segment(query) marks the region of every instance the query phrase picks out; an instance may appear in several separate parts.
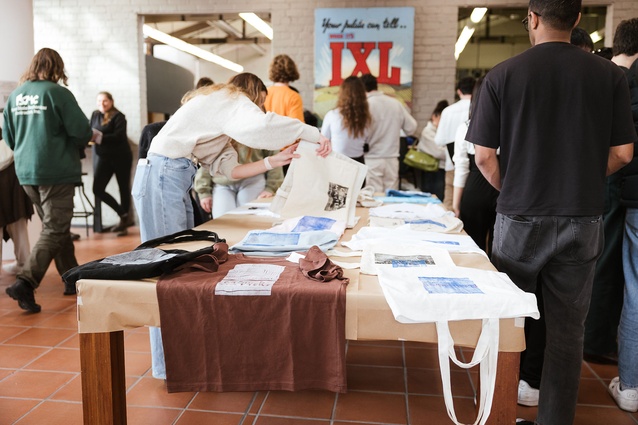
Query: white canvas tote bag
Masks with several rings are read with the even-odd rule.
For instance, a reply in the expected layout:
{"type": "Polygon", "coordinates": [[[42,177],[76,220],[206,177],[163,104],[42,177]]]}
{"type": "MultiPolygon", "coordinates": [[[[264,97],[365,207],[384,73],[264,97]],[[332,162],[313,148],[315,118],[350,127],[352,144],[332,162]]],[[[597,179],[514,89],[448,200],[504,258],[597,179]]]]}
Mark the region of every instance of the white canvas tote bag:
{"type": "Polygon", "coordinates": [[[270,209],[284,218],[289,218],[306,215],[313,216],[328,217],[344,221],[348,227],[352,227],[356,224],[355,217],[356,201],[367,172],[367,166],[333,151],[328,157],[323,158],[316,155],[317,144],[301,141],[296,151],[302,157],[293,159],[283,182],[272,201],[270,209]]]}

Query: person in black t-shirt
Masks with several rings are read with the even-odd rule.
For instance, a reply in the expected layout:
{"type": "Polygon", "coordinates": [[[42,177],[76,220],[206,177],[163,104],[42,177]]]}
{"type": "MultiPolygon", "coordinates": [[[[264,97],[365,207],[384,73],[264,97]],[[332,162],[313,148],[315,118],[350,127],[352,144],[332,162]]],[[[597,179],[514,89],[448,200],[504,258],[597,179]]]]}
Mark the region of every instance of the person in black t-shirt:
{"type": "Polygon", "coordinates": [[[626,165],[632,158],[634,142],[638,139],[630,113],[629,91],[623,72],[610,62],[570,44],[571,31],[580,21],[581,0],[531,0],[523,23],[529,31],[532,48],[494,67],[485,77],[466,139],[475,144],[477,165],[488,181],[499,191],[492,260],[499,270],[506,273],[524,291],[535,292],[537,285],[542,288],[547,329],[547,346],[540,386],[537,425],[564,425],[573,423],[578,392],[583,351],[584,320],[589,306],[594,269],[603,241],[602,219],[605,177],[626,165]],[[591,89],[592,82],[596,82],[596,90],[591,89]],[[500,146],[500,158],[495,152],[500,146]]]}

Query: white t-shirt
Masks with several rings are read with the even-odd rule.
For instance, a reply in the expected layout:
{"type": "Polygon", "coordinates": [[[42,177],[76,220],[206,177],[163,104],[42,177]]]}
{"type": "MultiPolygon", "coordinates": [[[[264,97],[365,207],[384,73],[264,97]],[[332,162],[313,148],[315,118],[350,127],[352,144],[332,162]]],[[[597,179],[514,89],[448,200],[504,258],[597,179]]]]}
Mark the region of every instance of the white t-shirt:
{"type": "Polygon", "coordinates": [[[369,151],[365,155],[366,158],[399,158],[400,144],[401,129],[407,135],[413,135],[417,127],[416,121],[399,101],[387,95],[380,91],[372,91],[367,94],[369,108],[372,119],[372,123],[369,135],[369,151]]]}
{"type": "MultiPolygon", "coordinates": [[[[454,142],[457,130],[460,125],[468,120],[471,100],[467,99],[462,99],[457,102],[449,106],[442,111],[441,117],[435,137],[435,143],[441,147],[454,142]]],[[[454,164],[448,153],[445,167],[446,171],[454,170],[454,164]]]]}
{"type": "Polygon", "coordinates": [[[350,135],[343,125],[343,118],[337,107],[335,109],[328,111],[324,118],[321,129],[321,134],[331,140],[333,150],[351,158],[357,158],[364,155],[363,147],[367,139],[368,128],[364,135],[356,138],[350,135]]]}

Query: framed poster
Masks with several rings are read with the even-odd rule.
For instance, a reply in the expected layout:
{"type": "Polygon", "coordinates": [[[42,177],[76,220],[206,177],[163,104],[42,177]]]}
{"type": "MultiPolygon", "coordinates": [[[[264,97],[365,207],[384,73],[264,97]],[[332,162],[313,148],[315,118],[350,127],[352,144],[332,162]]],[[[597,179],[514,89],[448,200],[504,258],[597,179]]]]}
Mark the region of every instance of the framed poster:
{"type": "Polygon", "coordinates": [[[326,112],[335,107],[339,86],[345,78],[352,75],[359,76],[369,73],[378,78],[379,90],[398,99],[411,111],[412,92],[414,29],[414,8],[410,7],[388,8],[320,8],[315,10],[315,71],[314,112],[323,118],[326,112]]]}

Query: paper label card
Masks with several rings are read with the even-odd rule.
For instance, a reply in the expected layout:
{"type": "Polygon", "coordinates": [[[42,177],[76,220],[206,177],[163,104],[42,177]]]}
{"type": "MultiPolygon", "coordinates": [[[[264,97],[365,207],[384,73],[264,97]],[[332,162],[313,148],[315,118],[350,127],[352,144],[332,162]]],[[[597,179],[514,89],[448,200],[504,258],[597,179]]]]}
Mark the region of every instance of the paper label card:
{"type": "Polygon", "coordinates": [[[272,288],[285,268],[284,266],[263,264],[239,264],[229,271],[225,277],[215,286],[215,295],[246,296],[270,296],[272,288]]]}

